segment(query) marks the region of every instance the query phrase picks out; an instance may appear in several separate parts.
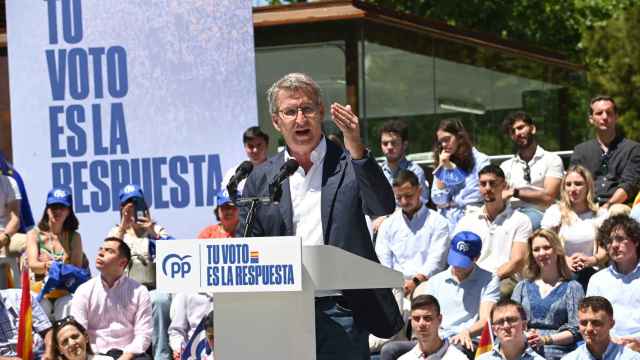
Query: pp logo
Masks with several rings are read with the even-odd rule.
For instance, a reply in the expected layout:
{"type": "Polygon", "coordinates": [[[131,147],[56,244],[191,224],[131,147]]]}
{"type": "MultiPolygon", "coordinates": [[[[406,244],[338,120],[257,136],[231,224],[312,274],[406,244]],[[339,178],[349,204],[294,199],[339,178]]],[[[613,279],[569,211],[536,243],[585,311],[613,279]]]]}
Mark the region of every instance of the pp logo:
{"type": "Polygon", "coordinates": [[[169,254],[164,258],[162,266],[163,271],[165,275],[174,278],[178,275],[182,278],[191,271],[191,264],[186,259],[193,257],[190,255],[185,255],[183,258],[176,254],[169,254]]]}
{"type": "Polygon", "coordinates": [[[67,196],[66,192],[63,190],[58,190],[60,189],[53,191],[53,196],[56,198],[63,198],[67,196]]]}
{"type": "Polygon", "coordinates": [[[132,185],[127,185],[126,187],[125,185],[124,192],[127,193],[131,193],[135,191],[135,187],[132,185]]]}
{"type": "Polygon", "coordinates": [[[469,245],[465,242],[459,242],[457,245],[457,250],[464,253],[465,252],[469,251],[470,249],[469,245]]]}

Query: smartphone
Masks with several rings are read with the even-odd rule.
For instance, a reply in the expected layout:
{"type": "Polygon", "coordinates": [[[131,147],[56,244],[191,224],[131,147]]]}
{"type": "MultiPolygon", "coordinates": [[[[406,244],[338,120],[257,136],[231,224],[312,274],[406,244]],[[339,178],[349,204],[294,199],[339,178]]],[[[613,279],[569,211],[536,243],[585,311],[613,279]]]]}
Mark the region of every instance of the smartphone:
{"type": "Polygon", "coordinates": [[[139,219],[142,218],[147,217],[147,211],[148,209],[146,203],[143,198],[137,197],[136,196],[133,200],[134,208],[134,218],[136,222],[139,222],[139,219]]]}

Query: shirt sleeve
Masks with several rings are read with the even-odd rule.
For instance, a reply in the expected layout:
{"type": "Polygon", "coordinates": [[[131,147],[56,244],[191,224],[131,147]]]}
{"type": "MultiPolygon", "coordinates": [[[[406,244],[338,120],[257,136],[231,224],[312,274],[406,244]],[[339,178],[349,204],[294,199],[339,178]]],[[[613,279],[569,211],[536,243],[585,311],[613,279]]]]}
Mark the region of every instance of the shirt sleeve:
{"type": "Polygon", "coordinates": [[[426,204],[429,200],[429,192],[430,194],[429,184],[427,180],[423,169],[417,164],[413,163],[412,170],[418,178],[418,183],[420,184],[421,188],[421,201],[426,204]]]}
{"type": "Polygon", "coordinates": [[[571,281],[568,285],[569,287],[567,290],[565,299],[566,303],[567,318],[567,322],[561,326],[558,330],[558,332],[567,330],[571,332],[575,339],[579,339],[580,336],[578,324],[578,305],[584,297],[584,291],[581,285],[575,281],[571,281]]]}
{"type": "Polygon", "coordinates": [[[514,235],[513,243],[524,243],[526,244],[529,237],[532,233],[532,226],[531,222],[526,215],[522,214],[523,213],[518,213],[519,217],[523,219],[518,226],[514,235]]]}
{"type": "Polygon", "coordinates": [[[559,207],[556,203],[548,208],[545,212],[541,221],[541,228],[546,229],[550,229],[555,228],[560,226],[561,220],[560,216],[559,207]]]}
{"type": "Polygon", "coordinates": [[[523,304],[524,288],[524,281],[519,281],[516,285],[513,291],[511,296],[511,300],[515,301],[520,304],[523,304]]]}
{"type": "Polygon", "coordinates": [[[430,277],[443,270],[446,266],[446,259],[450,242],[449,233],[449,222],[444,218],[436,213],[432,213],[428,216],[437,216],[437,220],[433,223],[433,231],[431,244],[429,248],[427,258],[423,270],[423,274],[430,277]]]}
{"type": "Polygon", "coordinates": [[[36,300],[35,296],[31,296],[32,312],[32,320],[33,330],[41,334],[43,333],[52,327],[52,324],[49,319],[40,305],[36,300]]]}
{"type": "Polygon", "coordinates": [[[390,248],[389,243],[389,239],[390,233],[389,228],[393,219],[393,215],[388,218],[381,224],[376,238],[375,251],[377,255],[381,265],[393,269],[393,254],[390,248]]]}
{"type": "Polygon", "coordinates": [[[137,296],[137,307],[134,316],[134,332],[135,336],[131,344],[128,345],[123,348],[123,352],[128,352],[136,354],[140,354],[144,353],[151,343],[151,337],[153,328],[151,316],[151,305],[150,296],[148,290],[141,285],[139,285],[135,291],[138,292],[137,296]]]}
{"type": "Polygon", "coordinates": [[[619,188],[622,188],[628,195],[627,201],[633,201],[638,193],[638,179],[640,179],[640,144],[634,144],[629,151],[628,160],[621,175],[619,188]]]}
{"type": "Polygon", "coordinates": [[[351,159],[351,163],[353,167],[358,185],[359,193],[363,203],[363,209],[366,215],[373,217],[381,216],[391,214],[395,209],[396,203],[394,194],[392,188],[380,167],[369,151],[363,159],[351,159]]]}
{"type": "Polygon", "coordinates": [[[498,277],[492,274],[490,281],[484,289],[481,295],[481,303],[490,302],[497,303],[500,297],[500,283],[498,277]]]}
{"type": "Polygon", "coordinates": [[[455,202],[458,207],[463,208],[467,206],[468,204],[479,203],[483,200],[479,190],[479,179],[478,174],[481,169],[490,164],[489,158],[483,154],[476,156],[474,151],[475,164],[471,174],[468,175],[465,179],[465,184],[458,194],[454,195],[452,200],[455,202]]]}
{"type": "Polygon", "coordinates": [[[96,279],[92,279],[87,282],[79,286],[74,294],[71,302],[70,315],[80,324],[86,329],[88,329],[89,298],[90,292],[90,288],[96,279]]]}
{"type": "Polygon", "coordinates": [[[549,153],[550,158],[550,162],[549,166],[545,175],[545,177],[562,178],[563,178],[564,170],[564,166],[562,160],[558,155],[551,153],[549,153]]]}
{"type": "Polygon", "coordinates": [[[187,315],[187,305],[186,301],[187,295],[179,292],[174,298],[171,305],[171,314],[173,314],[170,325],[168,329],[169,341],[170,346],[173,351],[181,351],[184,345],[188,341],[189,323],[187,315]]]}

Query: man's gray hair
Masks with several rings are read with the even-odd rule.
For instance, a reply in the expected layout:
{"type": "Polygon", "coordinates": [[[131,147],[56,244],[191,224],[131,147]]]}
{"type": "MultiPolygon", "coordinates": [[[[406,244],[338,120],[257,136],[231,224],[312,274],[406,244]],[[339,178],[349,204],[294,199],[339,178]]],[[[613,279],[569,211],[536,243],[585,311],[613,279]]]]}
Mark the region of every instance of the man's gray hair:
{"type": "Polygon", "coordinates": [[[291,92],[301,92],[308,96],[315,101],[317,105],[322,106],[322,101],[321,97],[322,95],[321,90],[317,83],[308,75],[303,73],[291,73],[286,75],[272,85],[267,91],[267,98],[269,105],[269,110],[271,114],[276,114],[278,110],[277,98],[280,91],[285,90],[291,92]]]}

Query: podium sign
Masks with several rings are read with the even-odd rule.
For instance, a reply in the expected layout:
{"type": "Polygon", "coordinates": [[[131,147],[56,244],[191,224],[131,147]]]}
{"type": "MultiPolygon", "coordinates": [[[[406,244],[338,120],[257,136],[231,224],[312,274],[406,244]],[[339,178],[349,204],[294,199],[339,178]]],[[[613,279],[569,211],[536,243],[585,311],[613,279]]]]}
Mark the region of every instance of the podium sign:
{"type": "Polygon", "coordinates": [[[182,240],[162,240],[156,242],[157,255],[156,264],[157,289],[169,292],[203,292],[222,293],[245,292],[285,292],[302,290],[302,277],[301,242],[299,238],[293,237],[204,239],[182,240]]]}

